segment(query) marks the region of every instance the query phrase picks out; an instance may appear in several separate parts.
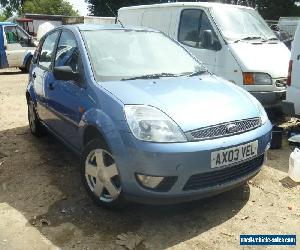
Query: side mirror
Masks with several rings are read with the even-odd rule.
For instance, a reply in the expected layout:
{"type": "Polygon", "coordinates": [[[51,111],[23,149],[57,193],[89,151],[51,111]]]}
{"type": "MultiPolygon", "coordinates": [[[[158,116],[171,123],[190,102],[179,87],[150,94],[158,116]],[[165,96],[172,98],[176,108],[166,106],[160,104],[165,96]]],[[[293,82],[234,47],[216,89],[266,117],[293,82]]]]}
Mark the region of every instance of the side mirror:
{"type": "Polygon", "coordinates": [[[80,76],[78,72],[73,72],[70,66],[61,66],[57,67],[54,67],[53,72],[54,77],[58,80],[71,81],[69,80],[78,81],[80,80],[80,76]]]}
{"type": "Polygon", "coordinates": [[[202,41],[201,43],[203,48],[211,49],[213,46],[213,35],[211,30],[204,30],[203,33],[202,41]]]}
{"type": "Polygon", "coordinates": [[[221,50],[222,48],[222,47],[221,43],[217,40],[213,42],[213,49],[217,51],[221,50]]]}

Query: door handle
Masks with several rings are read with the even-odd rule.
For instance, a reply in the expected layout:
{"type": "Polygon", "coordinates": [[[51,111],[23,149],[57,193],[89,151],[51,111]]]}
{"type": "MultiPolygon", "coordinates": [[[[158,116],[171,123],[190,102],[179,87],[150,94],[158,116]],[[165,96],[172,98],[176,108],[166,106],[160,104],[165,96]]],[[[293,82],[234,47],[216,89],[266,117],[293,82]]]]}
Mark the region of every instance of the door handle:
{"type": "Polygon", "coordinates": [[[35,71],[32,76],[35,80],[36,76],[35,71]]]}
{"type": "Polygon", "coordinates": [[[300,55],[298,55],[297,58],[297,60],[300,60],[300,55]]]}
{"type": "Polygon", "coordinates": [[[50,90],[54,90],[54,84],[53,83],[49,83],[49,88],[50,90]]]}

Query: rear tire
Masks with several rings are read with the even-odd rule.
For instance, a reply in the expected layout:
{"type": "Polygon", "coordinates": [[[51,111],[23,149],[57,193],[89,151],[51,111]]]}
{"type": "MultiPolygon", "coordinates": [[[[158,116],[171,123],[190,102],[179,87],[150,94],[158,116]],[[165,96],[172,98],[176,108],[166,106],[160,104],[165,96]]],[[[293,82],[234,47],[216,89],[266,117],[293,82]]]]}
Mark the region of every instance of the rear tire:
{"type": "Polygon", "coordinates": [[[105,208],[114,209],[118,210],[123,208],[127,203],[123,195],[121,182],[118,170],[113,156],[111,152],[107,146],[99,139],[95,139],[87,143],[83,151],[81,162],[81,177],[88,194],[95,203],[100,206],[105,208]]]}
{"type": "Polygon", "coordinates": [[[27,101],[28,109],[28,117],[29,127],[32,134],[37,137],[40,137],[44,135],[46,131],[45,128],[41,122],[36,111],[36,108],[34,103],[31,99],[27,101]]]}
{"type": "Polygon", "coordinates": [[[20,70],[24,73],[28,73],[30,69],[32,58],[33,57],[29,57],[29,58],[26,63],[25,67],[19,67],[20,70]]]}

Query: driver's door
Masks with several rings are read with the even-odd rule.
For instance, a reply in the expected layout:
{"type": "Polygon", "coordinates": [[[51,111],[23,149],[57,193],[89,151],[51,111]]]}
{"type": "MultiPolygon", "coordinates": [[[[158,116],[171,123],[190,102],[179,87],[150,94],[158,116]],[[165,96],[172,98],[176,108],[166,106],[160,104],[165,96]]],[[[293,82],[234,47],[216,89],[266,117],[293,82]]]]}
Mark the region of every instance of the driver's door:
{"type": "Polygon", "coordinates": [[[24,49],[19,42],[16,26],[5,26],[4,29],[5,36],[6,42],[5,41],[6,48],[6,52],[7,60],[9,67],[20,67],[20,61],[23,60],[25,51],[24,49]]]}
{"type": "Polygon", "coordinates": [[[5,26],[4,29],[5,34],[6,42],[5,41],[6,46],[7,62],[8,60],[9,67],[20,67],[22,66],[24,62],[25,52],[30,51],[35,49],[35,48],[32,43],[31,45],[31,40],[30,36],[19,27],[14,25],[10,26],[5,26]]]}
{"type": "MultiPolygon", "coordinates": [[[[78,132],[79,124],[83,111],[85,89],[83,85],[83,80],[79,81],[69,80],[69,81],[53,79],[48,84],[46,90],[47,106],[49,113],[52,113],[52,119],[50,119],[50,127],[55,130],[56,133],[77,150],[80,146],[78,132]]],[[[73,72],[78,72],[82,76],[81,79],[83,79],[83,71],[79,51],[76,40],[72,32],[67,30],[63,30],[60,37],[58,44],[55,58],[54,67],[65,66],[69,66],[73,72]]]]}
{"type": "Polygon", "coordinates": [[[213,27],[205,11],[197,8],[198,9],[183,9],[180,14],[180,19],[178,33],[178,41],[188,50],[203,63],[207,67],[209,71],[214,72],[216,67],[216,59],[218,51],[219,41],[216,35],[213,27]],[[207,33],[210,33],[212,37],[212,43],[207,43],[208,40],[206,38],[207,33]]]}

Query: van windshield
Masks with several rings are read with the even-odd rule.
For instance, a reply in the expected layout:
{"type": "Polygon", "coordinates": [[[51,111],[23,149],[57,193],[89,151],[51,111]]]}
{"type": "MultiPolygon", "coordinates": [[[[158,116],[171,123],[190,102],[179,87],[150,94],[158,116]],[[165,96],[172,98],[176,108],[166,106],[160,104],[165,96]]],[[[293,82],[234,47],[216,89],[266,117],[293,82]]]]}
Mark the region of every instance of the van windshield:
{"type": "Polygon", "coordinates": [[[101,81],[124,80],[138,78],[147,79],[161,77],[168,77],[184,75],[192,75],[198,72],[204,72],[205,68],[180,46],[176,43],[161,33],[157,32],[144,31],[124,30],[102,30],[82,31],[82,33],[89,55],[96,80],[101,81]]]}
{"type": "Polygon", "coordinates": [[[212,8],[211,13],[217,25],[225,40],[229,42],[242,40],[261,39],[267,40],[272,39],[276,39],[275,35],[264,20],[258,13],[255,9],[237,8],[229,8],[225,7],[223,8],[212,8]]]}

